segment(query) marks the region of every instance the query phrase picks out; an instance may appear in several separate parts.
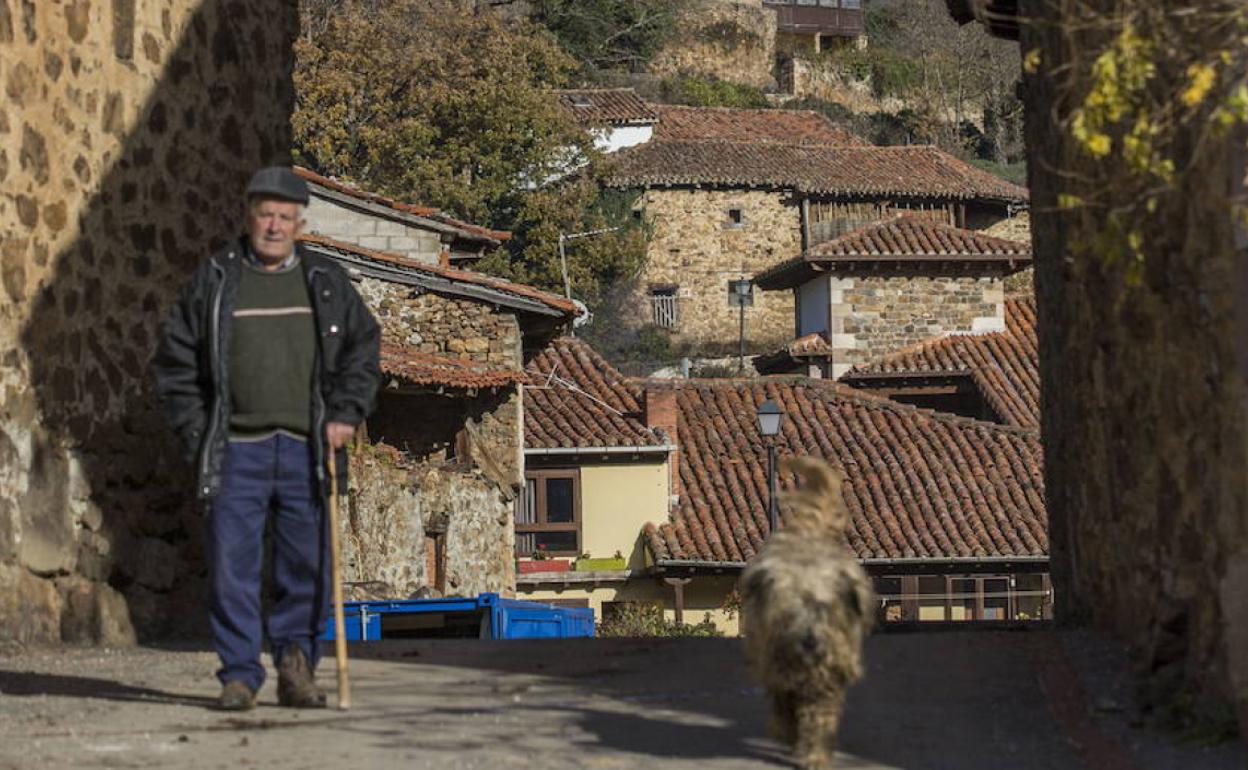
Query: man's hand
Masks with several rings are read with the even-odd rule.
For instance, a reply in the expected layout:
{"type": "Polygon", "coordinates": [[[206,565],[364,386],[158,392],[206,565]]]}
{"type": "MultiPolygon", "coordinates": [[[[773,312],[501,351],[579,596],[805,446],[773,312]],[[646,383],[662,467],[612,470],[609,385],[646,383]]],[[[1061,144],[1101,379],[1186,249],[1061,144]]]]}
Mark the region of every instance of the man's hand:
{"type": "Polygon", "coordinates": [[[326,424],[326,438],[330,447],[335,450],[344,446],[351,440],[355,432],[355,427],[345,423],[331,421],[326,424]]]}

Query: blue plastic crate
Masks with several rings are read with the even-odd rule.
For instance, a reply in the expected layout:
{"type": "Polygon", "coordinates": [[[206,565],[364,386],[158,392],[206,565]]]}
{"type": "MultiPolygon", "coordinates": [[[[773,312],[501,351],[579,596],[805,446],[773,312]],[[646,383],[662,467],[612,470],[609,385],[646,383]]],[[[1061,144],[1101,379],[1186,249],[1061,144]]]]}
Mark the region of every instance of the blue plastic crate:
{"type": "MultiPolygon", "coordinates": [[[[501,598],[497,593],[484,593],[472,598],[459,598],[349,602],[343,604],[346,636],[348,641],[372,641],[388,638],[424,636],[470,636],[493,639],[517,639],[593,637],[595,632],[593,609],[557,607],[537,602],[501,598]]],[[[335,637],[332,619],[322,639],[331,640],[335,637]]]]}

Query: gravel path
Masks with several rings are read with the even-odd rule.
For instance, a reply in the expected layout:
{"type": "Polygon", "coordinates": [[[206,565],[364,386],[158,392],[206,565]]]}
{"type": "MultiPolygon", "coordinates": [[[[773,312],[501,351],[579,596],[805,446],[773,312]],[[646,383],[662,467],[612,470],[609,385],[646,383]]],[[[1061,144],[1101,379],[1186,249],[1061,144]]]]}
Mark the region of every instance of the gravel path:
{"type": "MultiPolygon", "coordinates": [[[[74,648],[0,652],[0,768],[423,768],[636,768],[710,768],[722,770],[791,767],[763,733],[765,700],[743,670],[739,642],[725,639],[501,641],[460,640],[382,642],[353,649],[354,710],[294,711],[276,707],[272,683],[261,693],[261,708],[244,715],[229,715],[207,709],[217,691],[214,656],[193,648],[110,650],[74,648]]],[[[1080,665],[1091,664],[1102,687],[1122,685],[1120,653],[1092,637],[1051,632],[960,632],[879,634],[869,642],[867,679],[853,692],[842,731],[843,767],[864,770],[1243,770],[1248,764],[1242,743],[1207,749],[1178,746],[1166,737],[1134,726],[1129,707],[1088,698],[1082,691],[1080,665]]],[[[321,683],[332,691],[332,666],[325,666],[321,683]]]]}

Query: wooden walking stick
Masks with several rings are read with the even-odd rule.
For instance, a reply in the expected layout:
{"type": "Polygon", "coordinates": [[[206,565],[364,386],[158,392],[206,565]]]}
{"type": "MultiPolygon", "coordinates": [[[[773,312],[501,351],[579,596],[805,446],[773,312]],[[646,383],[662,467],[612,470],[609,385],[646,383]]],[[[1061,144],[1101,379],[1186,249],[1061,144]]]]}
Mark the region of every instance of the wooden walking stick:
{"type": "Polygon", "coordinates": [[[331,560],[332,597],[334,612],[335,634],[335,651],[338,689],[337,708],[341,710],[348,710],[351,704],[347,660],[346,631],[343,605],[339,537],[337,478],[336,467],[336,450],[330,444],[327,462],[330,478],[330,494],[328,506],[331,560]]]}

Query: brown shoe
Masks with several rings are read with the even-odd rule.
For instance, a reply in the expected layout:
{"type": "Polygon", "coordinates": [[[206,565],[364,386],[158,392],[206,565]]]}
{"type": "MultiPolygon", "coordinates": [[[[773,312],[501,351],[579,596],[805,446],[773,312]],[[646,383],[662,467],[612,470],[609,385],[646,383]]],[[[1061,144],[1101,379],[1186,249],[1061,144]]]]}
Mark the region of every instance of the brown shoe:
{"type": "Polygon", "coordinates": [[[233,680],[225,683],[215,705],[218,710],[231,711],[247,711],[255,708],[255,694],[244,682],[237,680],[233,680]]]}
{"type": "Polygon", "coordinates": [[[322,708],[326,706],[326,694],[316,685],[313,672],[301,648],[291,643],[286,649],[278,666],[278,702],[281,706],[297,708],[322,708]]]}

